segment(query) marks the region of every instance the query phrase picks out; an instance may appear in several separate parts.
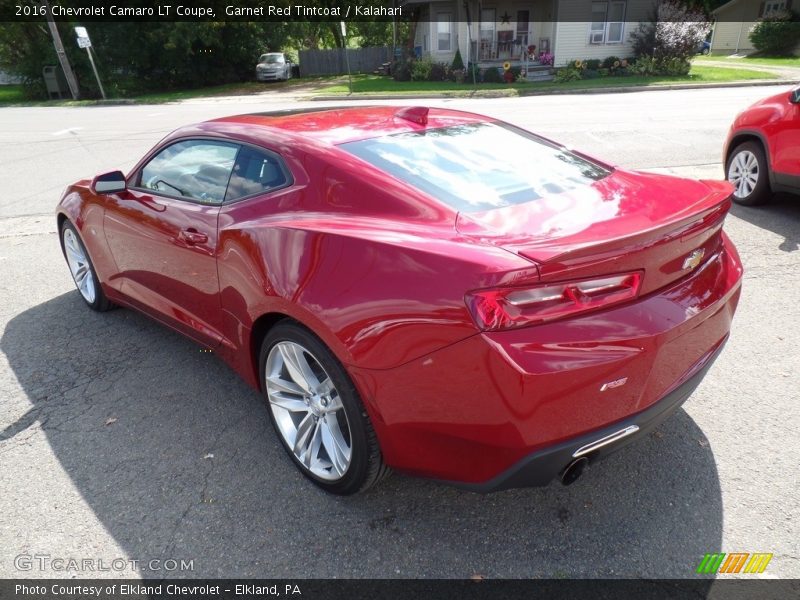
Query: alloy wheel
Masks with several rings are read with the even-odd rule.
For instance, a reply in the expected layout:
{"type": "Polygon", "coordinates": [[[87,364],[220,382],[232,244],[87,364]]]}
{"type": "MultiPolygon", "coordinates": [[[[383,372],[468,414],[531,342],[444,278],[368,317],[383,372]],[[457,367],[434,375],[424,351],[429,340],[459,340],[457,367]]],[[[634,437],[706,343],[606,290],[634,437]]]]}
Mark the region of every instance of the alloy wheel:
{"type": "Polygon", "coordinates": [[[760,172],[757,158],[753,153],[747,150],[743,150],[734,156],[730,164],[728,174],[728,181],[735,186],[734,195],[738,199],[746,198],[751,195],[756,188],[760,172]]]}
{"type": "Polygon", "coordinates": [[[306,348],[296,342],[280,341],[271,348],[266,361],[265,384],[270,407],[277,427],[287,446],[300,464],[314,476],[327,481],[337,481],[345,475],[352,459],[352,442],[350,428],[341,398],[331,378],[314,355],[306,348]]]}
{"type": "Polygon", "coordinates": [[[67,262],[74,281],[78,290],[86,301],[90,304],[94,303],[96,298],[96,286],[91,266],[84,249],[76,234],[69,228],[65,228],[63,235],[64,248],[67,262]]]}

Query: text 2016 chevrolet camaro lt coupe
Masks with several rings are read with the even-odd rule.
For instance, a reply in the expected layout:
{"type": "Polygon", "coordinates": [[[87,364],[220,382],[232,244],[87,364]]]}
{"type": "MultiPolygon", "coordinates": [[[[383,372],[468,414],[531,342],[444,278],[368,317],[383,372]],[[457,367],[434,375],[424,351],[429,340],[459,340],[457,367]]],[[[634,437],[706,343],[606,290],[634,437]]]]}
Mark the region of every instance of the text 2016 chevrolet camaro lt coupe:
{"type": "Polygon", "coordinates": [[[722,229],[733,187],[727,182],[702,182],[620,170],[503,122],[470,113],[421,107],[374,107],[234,116],[179,129],[160,142],[127,176],[116,171],[70,185],[57,208],[62,249],[80,294],[92,310],[103,311],[116,304],[137,308],[216,352],[265,397],[277,436],[301,472],[330,493],[349,494],[365,489],[392,468],[482,491],[575,480],[587,463],[646,433],[673,412],[699,383],[726,341],[740,292],[742,268],[735,248],[722,229]]]}

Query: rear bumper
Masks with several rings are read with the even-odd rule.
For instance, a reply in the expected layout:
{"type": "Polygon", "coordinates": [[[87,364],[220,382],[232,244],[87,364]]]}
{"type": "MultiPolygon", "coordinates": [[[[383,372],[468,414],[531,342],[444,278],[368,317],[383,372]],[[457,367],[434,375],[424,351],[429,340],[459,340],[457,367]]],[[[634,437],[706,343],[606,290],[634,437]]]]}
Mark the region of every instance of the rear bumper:
{"type": "Polygon", "coordinates": [[[655,404],[640,413],[591,433],[579,436],[543,450],[530,454],[491,480],[481,483],[446,482],[471,491],[486,493],[513,488],[543,486],[559,476],[566,466],[581,456],[585,456],[591,463],[612,453],[646,435],[675,412],[688,398],[698,386],[723,348],[726,341],[726,337],[697,364],[696,371],[655,404]],[[634,432],[613,442],[601,446],[589,452],[581,453],[580,450],[622,432],[629,428],[635,428],[634,432]]]}
{"type": "Polygon", "coordinates": [[[733,244],[724,236],[720,251],[676,284],[619,307],[574,318],[513,330],[475,335],[390,370],[348,369],[370,413],[386,462],[395,469],[480,490],[545,484],[567,465],[575,449],[632,424],[640,431],[591,455],[592,459],[640,436],[682,403],[701,379],[727,338],[741,291],[741,264],[733,244]]]}

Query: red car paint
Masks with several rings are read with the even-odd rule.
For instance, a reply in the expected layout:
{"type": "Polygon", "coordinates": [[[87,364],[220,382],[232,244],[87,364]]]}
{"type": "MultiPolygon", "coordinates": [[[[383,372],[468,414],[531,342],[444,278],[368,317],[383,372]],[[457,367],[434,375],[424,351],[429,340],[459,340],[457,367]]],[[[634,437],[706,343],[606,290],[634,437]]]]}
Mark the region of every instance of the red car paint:
{"type": "Polygon", "coordinates": [[[280,155],[292,173],[293,184],[278,191],[219,206],[197,205],[133,189],[106,195],[92,193],[89,179],[68,187],[56,211],[77,226],[106,294],[114,302],[134,307],[214,350],[253,387],[260,387],[255,356],[266,328],[284,315],[308,327],[333,351],[353,379],[372,421],[386,462],[397,470],[459,482],[488,482],[532,452],[612,424],[651,406],[695,372],[705,356],[725,341],[739,297],[742,267],[735,249],[721,228],[730,203],[731,185],[617,170],[589,186],[533,202],[480,213],[462,214],[337,147],[343,142],[467,123],[492,122],[485,116],[431,108],[425,124],[395,116],[396,107],[370,107],[277,116],[248,115],[212,121],[176,131],[162,141],[128,175],[129,184],[151,156],[177,139],[203,137],[255,144],[280,155]],[[644,273],[638,298],[630,302],[528,327],[488,332],[478,329],[464,299],[473,290],[528,286],[631,271],[644,273]],[[696,268],[685,267],[687,256],[702,248],[704,259],[696,268]],[[186,231],[197,232],[205,241],[185,240],[186,231]]]}
{"type": "Polygon", "coordinates": [[[739,114],[734,121],[730,129],[723,151],[724,164],[726,164],[730,153],[740,144],[747,141],[758,141],[765,152],[769,168],[769,178],[772,191],[783,191],[800,194],[800,87],[791,92],[785,91],[757,102],[739,114]]]}

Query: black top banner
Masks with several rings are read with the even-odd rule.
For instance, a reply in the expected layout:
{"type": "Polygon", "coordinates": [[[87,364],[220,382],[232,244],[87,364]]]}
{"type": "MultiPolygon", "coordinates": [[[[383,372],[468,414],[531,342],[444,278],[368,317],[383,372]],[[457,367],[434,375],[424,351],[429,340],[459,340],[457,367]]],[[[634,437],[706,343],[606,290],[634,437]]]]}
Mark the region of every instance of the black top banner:
{"type": "Polygon", "coordinates": [[[104,22],[123,21],[272,21],[279,22],[301,20],[310,21],[389,20],[396,18],[411,17],[413,10],[419,4],[401,4],[400,0],[272,0],[217,0],[193,1],[167,0],[163,1],[143,0],[52,0],[46,4],[32,0],[2,0],[1,21],[38,21],[49,18],[59,21],[104,22]]]}
{"type": "MultiPolygon", "coordinates": [[[[309,21],[366,21],[417,20],[430,14],[431,9],[446,6],[463,14],[480,15],[481,0],[186,0],[34,0],[0,0],[0,21],[11,22],[41,21],[48,18],[58,21],[80,22],[191,21],[247,21],[282,22],[302,20],[309,21]]],[[[593,0],[556,0],[547,2],[548,9],[538,19],[550,22],[591,22],[593,18],[593,0]]],[[[623,0],[624,22],[637,22],[655,14],[656,0],[623,0]]],[[[760,15],[759,0],[738,0],[737,4],[744,6],[744,10],[715,12],[714,18],[717,22],[745,18],[753,21],[760,15]]],[[[513,6],[535,5],[538,0],[528,0],[513,6]]],[[[706,15],[698,13],[697,19],[707,19],[706,15]]]]}

